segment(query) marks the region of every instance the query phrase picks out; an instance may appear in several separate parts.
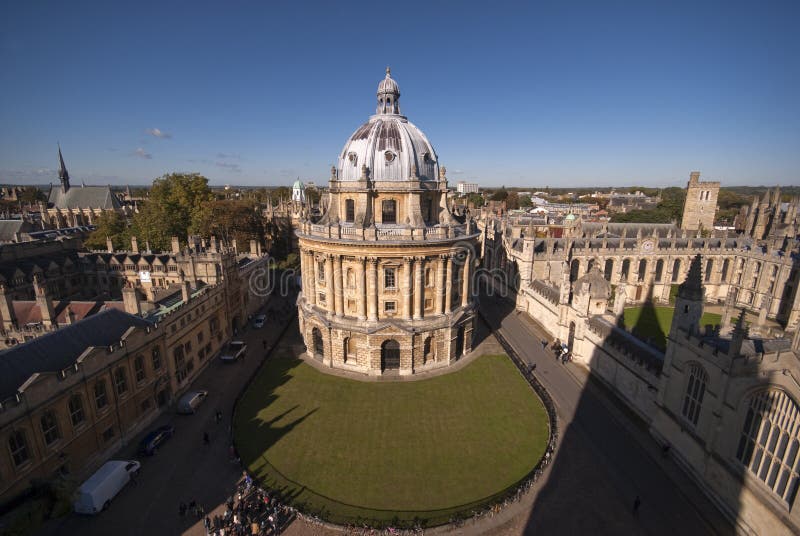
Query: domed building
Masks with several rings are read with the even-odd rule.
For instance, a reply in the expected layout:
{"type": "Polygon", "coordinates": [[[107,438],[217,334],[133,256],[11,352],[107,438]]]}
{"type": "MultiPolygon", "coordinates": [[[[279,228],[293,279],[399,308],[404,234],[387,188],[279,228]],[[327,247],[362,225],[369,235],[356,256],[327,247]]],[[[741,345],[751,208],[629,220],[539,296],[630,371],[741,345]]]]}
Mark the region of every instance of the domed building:
{"type": "Polygon", "coordinates": [[[331,367],[377,375],[388,372],[406,375],[450,365],[471,350],[475,314],[471,286],[479,236],[472,221],[458,222],[448,210],[446,172],[427,137],[400,112],[400,90],[387,68],[385,78],[378,84],[376,113],[350,136],[331,171],[327,211],[316,221],[304,220],[297,231],[301,255],[303,291],[298,302],[300,326],[309,355],[331,367]]]}

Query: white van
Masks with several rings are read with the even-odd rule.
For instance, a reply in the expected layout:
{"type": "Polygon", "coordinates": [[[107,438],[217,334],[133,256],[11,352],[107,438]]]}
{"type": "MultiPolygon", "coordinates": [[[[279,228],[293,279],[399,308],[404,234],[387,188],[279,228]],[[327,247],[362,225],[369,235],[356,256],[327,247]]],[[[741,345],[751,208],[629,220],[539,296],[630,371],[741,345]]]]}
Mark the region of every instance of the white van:
{"type": "Polygon", "coordinates": [[[125,461],[113,460],[107,462],[82,484],[75,495],[74,506],[74,512],[84,514],[95,514],[107,508],[111,501],[139,470],[141,464],[136,460],[125,461]]]}

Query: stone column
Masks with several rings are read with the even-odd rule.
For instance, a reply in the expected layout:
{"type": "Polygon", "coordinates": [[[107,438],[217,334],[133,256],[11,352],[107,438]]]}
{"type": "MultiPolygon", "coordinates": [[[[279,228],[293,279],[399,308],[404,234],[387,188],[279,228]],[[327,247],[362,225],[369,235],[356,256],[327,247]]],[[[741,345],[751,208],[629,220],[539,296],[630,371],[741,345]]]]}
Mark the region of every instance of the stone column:
{"type": "Polygon", "coordinates": [[[325,277],[326,299],[326,308],[328,312],[335,313],[335,293],[333,281],[334,280],[333,271],[333,255],[329,254],[325,254],[325,265],[324,269],[325,277]]]}
{"type": "Polygon", "coordinates": [[[423,316],[423,310],[424,304],[423,300],[424,286],[423,273],[424,257],[418,257],[415,259],[414,282],[414,298],[413,305],[414,309],[413,314],[414,319],[421,319],[423,316]]]}
{"type": "Polygon", "coordinates": [[[445,313],[448,314],[452,311],[452,296],[453,274],[453,255],[448,255],[446,266],[445,300],[445,313]]]}
{"type": "Polygon", "coordinates": [[[367,290],[366,295],[368,302],[368,320],[373,321],[377,321],[378,298],[377,267],[378,259],[374,257],[367,258],[368,265],[367,284],[367,290]]]}
{"type": "Polygon", "coordinates": [[[471,262],[472,258],[471,251],[468,250],[465,256],[462,274],[462,285],[461,306],[466,307],[469,302],[471,275],[471,262]]]}
{"type": "Polygon", "coordinates": [[[365,258],[363,257],[356,257],[357,264],[356,277],[358,316],[359,320],[366,320],[366,305],[367,297],[366,293],[365,270],[364,266],[365,258]]]}
{"type": "Polygon", "coordinates": [[[402,282],[400,285],[400,289],[402,300],[402,318],[406,320],[410,320],[412,316],[412,296],[413,274],[412,270],[414,261],[413,257],[404,257],[403,262],[402,282]]]}
{"type": "Polygon", "coordinates": [[[344,316],[343,296],[342,261],[341,255],[336,255],[334,262],[334,271],[333,275],[334,279],[334,287],[335,301],[334,303],[336,316],[344,316]]]}
{"type": "Polygon", "coordinates": [[[304,284],[304,293],[308,304],[312,306],[316,305],[315,272],[314,274],[315,266],[314,252],[306,250],[304,257],[305,257],[304,284]]]}
{"type": "Polygon", "coordinates": [[[436,295],[435,310],[436,314],[444,314],[444,305],[445,283],[445,274],[447,259],[446,255],[440,255],[436,275],[436,295]]]}

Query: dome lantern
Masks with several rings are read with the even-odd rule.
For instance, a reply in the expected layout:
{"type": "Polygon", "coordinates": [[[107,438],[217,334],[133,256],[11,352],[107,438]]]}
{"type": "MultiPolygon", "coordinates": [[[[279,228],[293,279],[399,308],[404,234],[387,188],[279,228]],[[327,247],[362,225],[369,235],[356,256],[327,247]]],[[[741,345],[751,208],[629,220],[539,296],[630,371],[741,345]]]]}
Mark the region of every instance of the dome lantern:
{"type": "Polygon", "coordinates": [[[377,105],[376,114],[385,114],[400,115],[399,100],[400,94],[399,87],[395,81],[391,78],[391,70],[387,65],[385,78],[379,83],[377,91],[377,105]]]}

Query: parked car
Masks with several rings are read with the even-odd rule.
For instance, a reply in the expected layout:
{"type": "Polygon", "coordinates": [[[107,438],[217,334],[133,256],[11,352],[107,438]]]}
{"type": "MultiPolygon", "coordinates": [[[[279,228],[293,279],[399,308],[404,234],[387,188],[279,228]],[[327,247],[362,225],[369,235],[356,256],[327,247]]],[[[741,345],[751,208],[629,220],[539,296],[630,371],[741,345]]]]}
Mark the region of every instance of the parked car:
{"type": "Polygon", "coordinates": [[[208,392],[204,390],[197,390],[193,391],[190,391],[184,394],[179,400],[177,406],[177,412],[181,414],[194,414],[198,406],[206,399],[208,392]]]}
{"type": "Polygon", "coordinates": [[[247,346],[245,342],[241,341],[231,341],[220,355],[220,360],[227,362],[232,362],[245,357],[247,346]]]}
{"type": "Polygon", "coordinates": [[[266,315],[262,314],[255,316],[253,323],[253,327],[259,329],[263,327],[265,323],[266,319],[266,315]]]}
{"type": "Polygon", "coordinates": [[[155,429],[145,436],[140,445],[140,452],[145,455],[151,456],[155,454],[160,445],[162,444],[174,435],[175,429],[174,425],[168,424],[155,429]]]}
{"type": "Polygon", "coordinates": [[[89,514],[95,514],[109,507],[111,501],[128,482],[137,474],[141,467],[140,462],[133,460],[126,461],[116,460],[106,462],[88,479],[84,482],[76,492],[73,506],[76,513],[89,514]]]}

